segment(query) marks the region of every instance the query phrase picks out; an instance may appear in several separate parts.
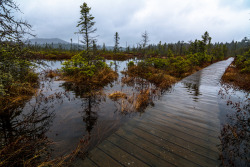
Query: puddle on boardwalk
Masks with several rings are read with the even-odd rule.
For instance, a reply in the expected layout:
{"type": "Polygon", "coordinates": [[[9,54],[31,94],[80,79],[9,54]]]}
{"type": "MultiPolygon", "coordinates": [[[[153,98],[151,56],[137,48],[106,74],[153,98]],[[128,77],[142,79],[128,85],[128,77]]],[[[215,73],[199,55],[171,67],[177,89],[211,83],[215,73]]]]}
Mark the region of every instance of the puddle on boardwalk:
{"type": "MultiPolygon", "coordinates": [[[[44,135],[48,137],[48,141],[44,141],[45,143],[52,141],[51,147],[52,149],[51,153],[53,157],[61,156],[69,153],[76,148],[79,143],[88,141],[88,145],[85,150],[89,150],[101,142],[107,137],[118,129],[124,123],[133,118],[143,119],[143,117],[154,117],[154,109],[161,110],[172,116],[174,122],[182,123],[182,119],[178,121],[179,118],[186,118],[183,120],[197,126],[196,129],[207,129],[211,136],[216,138],[220,131],[220,124],[224,125],[231,121],[232,126],[238,126],[237,120],[231,120],[230,115],[234,114],[237,107],[233,104],[240,100],[245,107],[247,105],[246,99],[250,100],[248,94],[241,92],[229,92],[230,97],[225,98],[219,81],[225,70],[232,60],[232,59],[217,63],[199,72],[184,79],[175,85],[171,90],[166,91],[155,91],[154,86],[141,79],[137,82],[123,85],[121,81],[123,76],[120,72],[125,69],[127,61],[116,61],[112,68],[116,69],[119,74],[119,79],[92,94],[88,88],[81,86],[76,87],[69,83],[62,81],[58,81],[55,79],[43,78],[40,89],[37,96],[31,99],[24,108],[20,107],[20,114],[2,117],[1,134],[2,141],[7,140],[13,136],[28,133],[35,138],[39,138],[44,135]],[[146,90],[148,88],[153,88],[152,95],[152,101],[156,104],[146,109],[146,113],[142,112],[125,112],[130,110],[123,107],[123,101],[113,101],[107,96],[115,91],[121,91],[126,93],[131,96],[142,89],[146,90]],[[230,98],[232,105],[226,105],[230,98]],[[26,124],[20,126],[20,122],[26,122],[26,124]],[[153,94],[153,91],[158,93],[153,94]]],[[[61,61],[47,62],[48,68],[54,69],[61,68],[61,61]]],[[[231,149],[222,144],[223,151],[231,149]]],[[[243,114],[248,110],[241,107],[243,114]]],[[[249,110],[244,118],[249,118],[249,110]]],[[[216,143],[221,144],[216,139],[216,143]]],[[[246,153],[242,154],[243,158],[246,153]]]]}

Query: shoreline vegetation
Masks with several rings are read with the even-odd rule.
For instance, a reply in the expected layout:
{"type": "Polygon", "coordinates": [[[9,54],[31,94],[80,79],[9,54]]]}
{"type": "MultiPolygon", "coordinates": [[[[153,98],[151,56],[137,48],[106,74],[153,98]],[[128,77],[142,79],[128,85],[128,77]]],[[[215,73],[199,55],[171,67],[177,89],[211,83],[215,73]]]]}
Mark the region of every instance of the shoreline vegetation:
{"type": "Polygon", "coordinates": [[[232,63],[226,70],[223,76],[222,77],[222,81],[223,83],[227,83],[233,87],[237,89],[242,89],[246,91],[250,91],[250,54],[250,50],[241,55],[237,55],[232,63]]]}
{"type": "Polygon", "coordinates": [[[0,47],[1,58],[0,65],[1,63],[0,72],[1,70],[0,79],[0,107],[1,109],[0,114],[4,114],[16,109],[20,105],[22,105],[26,101],[31,98],[31,96],[35,93],[38,86],[38,74],[34,70],[35,66],[29,59],[29,55],[24,47],[19,44],[2,43],[0,47]]]}
{"type": "Polygon", "coordinates": [[[86,51],[82,51],[82,52],[74,56],[69,60],[64,62],[61,71],[62,71],[61,75],[61,79],[62,79],[68,82],[72,82],[76,84],[87,85],[91,87],[91,89],[100,88],[101,88],[115,80],[118,76],[118,74],[114,71],[105,63],[101,57],[95,56],[91,53],[86,51]]]}

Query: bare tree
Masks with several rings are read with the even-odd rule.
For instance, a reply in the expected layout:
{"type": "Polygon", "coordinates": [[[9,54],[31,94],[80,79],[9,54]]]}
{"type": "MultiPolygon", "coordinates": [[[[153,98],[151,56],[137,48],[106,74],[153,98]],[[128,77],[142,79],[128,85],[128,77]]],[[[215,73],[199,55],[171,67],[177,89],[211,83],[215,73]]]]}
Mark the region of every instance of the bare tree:
{"type": "Polygon", "coordinates": [[[26,22],[27,21],[19,20],[15,19],[15,18],[13,15],[14,12],[21,12],[17,4],[12,0],[0,0],[0,41],[6,40],[9,41],[9,40],[16,41],[20,42],[20,39],[26,34],[33,35],[29,32],[31,29],[31,25],[26,22]]]}
{"type": "Polygon", "coordinates": [[[149,41],[149,37],[147,31],[145,31],[142,35],[142,41],[143,55],[145,56],[146,51],[146,47],[149,41]]]}
{"type": "Polygon", "coordinates": [[[145,48],[147,45],[149,41],[149,37],[147,31],[145,31],[142,35],[142,46],[145,50],[145,48]]]}

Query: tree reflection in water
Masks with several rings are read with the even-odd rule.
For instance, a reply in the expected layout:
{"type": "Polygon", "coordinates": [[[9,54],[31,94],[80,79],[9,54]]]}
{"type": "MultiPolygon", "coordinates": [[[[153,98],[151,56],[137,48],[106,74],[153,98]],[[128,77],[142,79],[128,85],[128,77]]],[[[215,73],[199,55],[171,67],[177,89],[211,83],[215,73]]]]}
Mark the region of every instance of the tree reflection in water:
{"type": "Polygon", "coordinates": [[[249,166],[250,158],[249,144],[250,142],[250,103],[249,92],[244,92],[236,90],[227,84],[223,84],[221,89],[218,94],[221,95],[221,98],[227,101],[228,109],[223,111],[227,113],[222,123],[221,134],[220,138],[221,142],[220,148],[221,150],[221,160],[223,166],[249,166]]]}
{"type": "Polygon", "coordinates": [[[91,131],[95,125],[98,119],[98,115],[97,112],[99,109],[99,104],[103,101],[105,101],[105,95],[102,91],[102,89],[98,89],[93,87],[90,85],[77,85],[73,83],[67,82],[66,81],[63,85],[64,88],[68,91],[73,91],[75,94],[76,98],[81,98],[83,111],[82,110],[83,118],[83,122],[85,122],[86,127],[85,125],[86,131],[87,131],[89,136],[91,135],[91,131]]]}
{"type": "Polygon", "coordinates": [[[40,163],[50,158],[50,153],[51,151],[48,147],[50,143],[48,139],[45,135],[49,128],[54,117],[54,113],[52,110],[52,106],[49,105],[50,100],[44,98],[44,97],[41,93],[37,98],[34,104],[28,104],[20,106],[8,111],[0,111],[0,136],[1,140],[0,151],[0,157],[1,162],[0,166],[35,166],[40,163]]]}
{"type": "MultiPolygon", "coordinates": [[[[82,109],[80,113],[82,113],[82,119],[85,124],[85,130],[86,134],[84,133],[85,134],[80,141],[77,148],[76,147],[77,154],[74,156],[83,159],[86,155],[88,150],[93,147],[97,142],[101,140],[101,136],[104,134],[96,134],[99,133],[97,129],[98,113],[100,110],[99,106],[101,102],[106,100],[106,95],[103,93],[102,88],[96,88],[95,86],[89,85],[77,85],[73,83],[69,82],[65,82],[62,86],[64,87],[66,91],[70,91],[74,92],[76,98],[80,98],[81,100],[81,105],[82,109]]],[[[104,132],[105,127],[102,127],[102,129],[101,133],[104,132]]]]}
{"type": "Polygon", "coordinates": [[[166,92],[171,90],[171,87],[166,88],[164,89],[156,87],[155,85],[144,79],[139,77],[136,77],[124,76],[121,81],[122,83],[121,92],[123,92],[123,88],[126,86],[128,87],[132,87],[132,89],[127,92],[124,92],[128,95],[125,99],[115,100],[116,105],[117,103],[117,108],[120,108],[120,110],[123,114],[127,114],[133,112],[144,112],[144,111],[149,105],[154,106],[154,100],[156,100],[160,98],[162,94],[166,92]]]}

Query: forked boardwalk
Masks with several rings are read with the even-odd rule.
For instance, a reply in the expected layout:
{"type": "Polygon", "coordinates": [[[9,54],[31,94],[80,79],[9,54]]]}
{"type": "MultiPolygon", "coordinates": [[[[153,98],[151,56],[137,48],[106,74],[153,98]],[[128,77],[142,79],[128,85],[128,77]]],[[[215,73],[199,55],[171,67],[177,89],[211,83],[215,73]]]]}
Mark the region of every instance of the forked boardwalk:
{"type": "Polygon", "coordinates": [[[78,162],[79,166],[101,166],[105,167],[112,166],[157,166],[220,166],[218,146],[220,142],[218,138],[220,127],[220,122],[218,116],[220,111],[217,102],[219,86],[219,80],[232,59],[229,60],[218,62],[186,78],[174,86],[173,90],[165,95],[160,100],[155,103],[155,107],[147,109],[140,117],[138,116],[130,120],[113,134],[107,138],[90,152],[86,159],[82,162],[78,162]]]}

